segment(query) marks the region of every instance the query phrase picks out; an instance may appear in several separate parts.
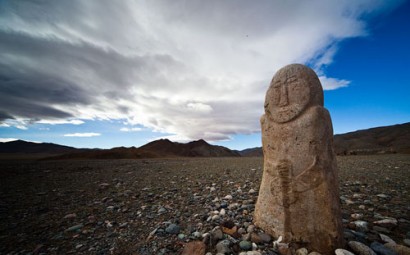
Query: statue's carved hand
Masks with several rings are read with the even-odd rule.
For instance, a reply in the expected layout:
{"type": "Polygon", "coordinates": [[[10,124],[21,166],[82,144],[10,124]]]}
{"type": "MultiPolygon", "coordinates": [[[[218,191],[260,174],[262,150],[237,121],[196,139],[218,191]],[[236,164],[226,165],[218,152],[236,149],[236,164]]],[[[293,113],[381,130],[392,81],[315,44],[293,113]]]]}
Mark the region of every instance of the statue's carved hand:
{"type": "Polygon", "coordinates": [[[319,161],[319,157],[316,155],[314,159],[312,164],[305,170],[294,178],[293,184],[292,186],[294,191],[299,192],[303,192],[318,187],[323,181],[323,171],[324,171],[319,161]]]}

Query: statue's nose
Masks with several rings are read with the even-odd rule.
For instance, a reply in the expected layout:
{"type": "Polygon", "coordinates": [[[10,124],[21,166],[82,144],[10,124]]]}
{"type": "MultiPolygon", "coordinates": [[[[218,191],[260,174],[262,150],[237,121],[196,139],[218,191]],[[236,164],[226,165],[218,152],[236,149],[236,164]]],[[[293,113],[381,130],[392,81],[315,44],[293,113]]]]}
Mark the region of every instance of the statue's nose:
{"type": "Polygon", "coordinates": [[[281,87],[280,96],[279,105],[280,107],[287,106],[289,103],[288,98],[288,94],[287,87],[286,85],[282,85],[281,87]]]}

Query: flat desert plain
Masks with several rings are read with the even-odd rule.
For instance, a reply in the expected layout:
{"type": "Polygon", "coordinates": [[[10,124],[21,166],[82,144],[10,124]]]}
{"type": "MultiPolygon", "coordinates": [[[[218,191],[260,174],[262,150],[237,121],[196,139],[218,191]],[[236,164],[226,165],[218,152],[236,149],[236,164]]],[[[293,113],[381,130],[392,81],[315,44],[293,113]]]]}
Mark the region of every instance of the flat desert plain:
{"type": "MultiPolygon", "coordinates": [[[[186,243],[196,240],[203,240],[207,245],[205,249],[215,255],[217,251],[216,243],[221,239],[228,239],[233,254],[238,254],[247,247],[239,246],[236,242],[245,238],[256,244],[255,249],[263,254],[275,254],[272,243],[261,231],[252,225],[252,216],[262,174],[263,158],[184,158],[180,159],[115,160],[72,160],[68,161],[0,160],[0,254],[179,254],[186,243]],[[224,226],[222,236],[217,226],[224,226]]],[[[369,244],[374,241],[384,242],[380,234],[386,235],[399,244],[405,244],[410,238],[410,155],[391,154],[387,155],[353,156],[338,157],[342,211],[346,239],[359,241],[369,244]]]]}

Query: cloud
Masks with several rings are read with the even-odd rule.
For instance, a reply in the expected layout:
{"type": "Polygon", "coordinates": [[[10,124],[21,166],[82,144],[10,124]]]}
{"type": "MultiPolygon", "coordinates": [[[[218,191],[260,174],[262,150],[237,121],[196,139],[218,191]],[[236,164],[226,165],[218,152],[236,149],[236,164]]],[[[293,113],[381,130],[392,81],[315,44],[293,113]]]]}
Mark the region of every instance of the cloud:
{"type": "Polygon", "coordinates": [[[138,132],[144,130],[141,128],[137,128],[139,127],[130,128],[124,127],[120,129],[120,131],[125,132],[138,132]]]}
{"type": "Polygon", "coordinates": [[[323,89],[328,90],[334,90],[339,88],[346,87],[350,84],[350,81],[346,80],[333,78],[329,78],[324,76],[319,76],[319,79],[321,82],[323,89]]]}
{"type": "Polygon", "coordinates": [[[19,140],[16,138],[0,138],[0,142],[3,143],[14,141],[19,140]]]}
{"type": "Polygon", "coordinates": [[[58,125],[62,124],[66,124],[79,125],[84,124],[84,121],[76,119],[68,120],[60,119],[62,120],[41,120],[36,122],[36,123],[43,124],[58,125]]]}
{"type": "Polygon", "coordinates": [[[68,134],[64,134],[65,137],[94,137],[102,135],[99,133],[70,133],[68,134]]]}
{"type": "Polygon", "coordinates": [[[25,126],[38,122],[50,124],[67,123],[79,120],[124,120],[129,124],[142,126],[178,137],[185,137],[189,139],[226,140],[237,134],[247,134],[259,131],[259,117],[263,110],[264,95],[275,71],[284,65],[296,62],[309,64],[319,73],[325,89],[334,89],[349,85],[349,80],[326,76],[326,66],[330,65],[341,41],[347,38],[367,35],[366,24],[367,17],[393,8],[399,4],[382,1],[337,1],[317,0],[305,2],[297,1],[260,1],[256,4],[250,1],[172,1],[123,1],[119,2],[101,1],[45,1],[0,1],[0,110],[0,122],[15,126],[19,124],[25,126]]]}

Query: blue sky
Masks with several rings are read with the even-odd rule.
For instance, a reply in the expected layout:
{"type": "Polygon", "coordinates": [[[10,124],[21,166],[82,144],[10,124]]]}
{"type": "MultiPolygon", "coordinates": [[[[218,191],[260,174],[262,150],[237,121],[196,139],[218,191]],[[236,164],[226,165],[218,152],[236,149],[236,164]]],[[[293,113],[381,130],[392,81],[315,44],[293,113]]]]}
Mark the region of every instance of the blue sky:
{"type": "Polygon", "coordinates": [[[153,1],[124,1],[120,3],[89,1],[59,1],[34,3],[30,1],[0,1],[0,141],[19,139],[40,142],[50,142],[77,147],[102,148],[140,146],[155,139],[164,138],[184,142],[203,138],[211,143],[239,149],[261,146],[259,118],[263,111],[264,95],[276,70],[289,63],[304,63],[313,68],[319,76],[325,91],[325,106],[331,113],[335,134],[380,126],[410,122],[410,68],[409,1],[339,1],[317,0],[306,3],[298,1],[260,1],[256,4],[249,1],[177,1],[171,6],[168,1],[153,1]]]}

